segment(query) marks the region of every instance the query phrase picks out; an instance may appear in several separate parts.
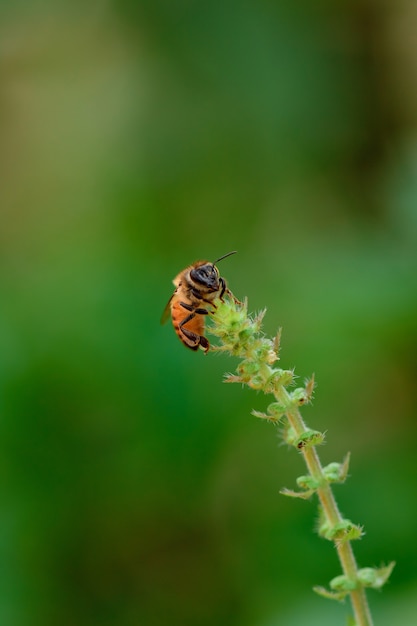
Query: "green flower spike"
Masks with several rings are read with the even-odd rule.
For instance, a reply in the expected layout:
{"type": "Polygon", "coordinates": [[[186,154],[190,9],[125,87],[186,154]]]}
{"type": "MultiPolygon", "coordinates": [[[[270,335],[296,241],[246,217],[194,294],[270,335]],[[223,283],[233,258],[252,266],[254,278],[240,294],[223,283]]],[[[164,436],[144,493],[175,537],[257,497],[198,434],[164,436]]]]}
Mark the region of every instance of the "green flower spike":
{"type": "Polygon", "coordinates": [[[248,315],[246,299],[242,305],[227,297],[224,302],[218,301],[216,310],[211,314],[212,325],[209,331],[220,339],[220,345],[213,349],[238,357],[240,361],[235,372],[225,375],[225,382],[243,384],[253,389],[272,395],[274,399],[267,407],[266,412],[252,411],[254,416],[274,425],[282,425],[282,437],[287,444],[296,448],[304,459],[308,473],[296,479],[300,491],[284,489],[280,493],[295,498],[307,499],[317,493],[320,513],[318,527],[318,534],[332,542],[335,546],[343,572],[329,583],[330,590],[315,586],[314,591],[327,598],[342,600],[350,595],[354,616],[349,623],[359,626],[372,626],[372,620],[365,593],[367,587],[378,589],[384,585],[392,571],[394,563],[378,569],[370,568],[358,569],[350,542],[363,536],[363,528],[342,517],[331,489],[332,483],[344,483],[348,474],[350,455],[346,455],[342,463],[333,462],[322,468],[316,447],[324,442],[325,434],[308,428],[301,417],[299,408],[311,402],[315,386],[314,375],[303,386],[292,390],[287,390],[294,382],[294,371],[273,367],[279,361],[281,328],[273,339],[266,338],[262,332],[262,322],[266,309],[252,317],[248,315]]]}

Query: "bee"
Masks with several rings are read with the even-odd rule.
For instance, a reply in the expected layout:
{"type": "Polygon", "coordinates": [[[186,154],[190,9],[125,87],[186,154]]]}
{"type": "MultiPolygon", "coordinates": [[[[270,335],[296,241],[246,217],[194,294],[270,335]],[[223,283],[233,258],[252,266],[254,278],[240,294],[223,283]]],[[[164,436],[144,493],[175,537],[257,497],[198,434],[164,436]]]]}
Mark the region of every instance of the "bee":
{"type": "Polygon", "coordinates": [[[225,292],[237,303],[241,304],[228,288],[225,279],[221,277],[215,263],[237,252],[233,251],[217,259],[214,263],[204,260],[197,261],[180,272],[173,281],[176,288],[166,306],[160,322],[165,323],[171,314],[174,329],[179,338],[185,346],[196,352],[201,347],[206,354],[210,346],[208,339],[204,335],[205,322],[204,317],[217,308],[214,302],[218,297],[222,302],[225,292]]]}

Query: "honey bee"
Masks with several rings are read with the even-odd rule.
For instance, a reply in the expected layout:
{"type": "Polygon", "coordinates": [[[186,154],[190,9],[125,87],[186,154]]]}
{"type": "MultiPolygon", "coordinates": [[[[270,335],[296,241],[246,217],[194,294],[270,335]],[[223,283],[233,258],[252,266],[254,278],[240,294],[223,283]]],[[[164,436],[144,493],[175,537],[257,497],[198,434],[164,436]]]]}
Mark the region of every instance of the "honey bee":
{"type": "Polygon", "coordinates": [[[232,297],[236,303],[240,303],[228,288],[225,279],[221,277],[215,263],[237,252],[233,251],[217,259],[214,263],[204,260],[197,261],[180,272],[173,281],[176,288],[166,306],[160,322],[165,323],[171,314],[174,329],[179,338],[185,346],[196,352],[200,346],[206,354],[210,346],[208,339],[204,335],[205,322],[203,317],[218,308],[214,302],[218,297],[222,302],[225,293],[232,297]]]}

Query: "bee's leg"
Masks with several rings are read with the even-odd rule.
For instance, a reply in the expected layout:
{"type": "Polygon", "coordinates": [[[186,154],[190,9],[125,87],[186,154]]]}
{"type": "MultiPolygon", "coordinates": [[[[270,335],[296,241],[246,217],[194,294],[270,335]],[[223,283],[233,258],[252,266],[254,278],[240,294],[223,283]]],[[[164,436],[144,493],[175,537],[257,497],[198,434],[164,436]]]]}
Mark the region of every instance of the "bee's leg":
{"type": "Polygon", "coordinates": [[[221,285],[221,290],[219,298],[222,301],[220,302],[224,302],[223,296],[226,290],[227,289],[225,280],[221,277],[220,276],[219,281],[221,285]]]}
{"type": "Polygon", "coordinates": [[[192,295],[197,299],[207,303],[208,304],[210,304],[215,310],[217,307],[214,303],[210,301],[205,299],[202,295],[201,292],[194,288],[192,288],[191,291],[192,295]]]}
{"type": "Polygon", "coordinates": [[[209,342],[206,337],[197,334],[184,327],[181,327],[181,331],[184,336],[194,344],[193,346],[188,346],[195,350],[196,350],[200,344],[206,354],[209,349],[209,345],[210,346],[209,342]]]}
{"type": "Polygon", "coordinates": [[[234,300],[235,304],[240,305],[244,304],[243,303],[235,297],[233,293],[227,288],[226,289],[226,293],[234,300]]]}
{"type": "Polygon", "coordinates": [[[202,298],[202,296],[201,292],[194,288],[191,288],[191,292],[193,296],[197,299],[201,300],[202,298]]]}
{"type": "Polygon", "coordinates": [[[186,318],[181,322],[180,326],[184,324],[191,319],[197,314],[204,315],[209,314],[209,312],[207,309],[199,308],[195,308],[188,304],[181,302],[180,301],[180,305],[187,310],[191,312],[191,315],[186,318]]]}
{"type": "Polygon", "coordinates": [[[219,281],[222,287],[219,298],[223,303],[224,301],[224,293],[226,293],[234,300],[235,304],[242,305],[242,302],[239,301],[230,290],[227,286],[225,280],[221,277],[220,276],[219,281]]]}
{"type": "Polygon", "coordinates": [[[206,337],[199,335],[188,329],[184,327],[185,324],[195,317],[196,314],[205,315],[209,313],[206,309],[199,308],[195,309],[191,306],[185,303],[181,302],[181,306],[186,309],[190,311],[190,314],[180,322],[179,327],[180,331],[190,340],[197,346],[201,344],[206,354],[209,349],[209,342],[206,337]]]}
{"type": "Polygon", "coordinates": [[[202,336],[200,336],[200,344],[203,348],[206,355],[208,351],[210,346],[209,342],[206,337],[202,336]]]}
{"type": "MultiPolygon", "coordinates": [[[[185,342],[192,350],[197,350],[200,343],[200,339],[198,335],[190,330],[184,328],[184,325],[195,317],[195,313],[191,312],[190,314],[183,319],[180,323],[178,327],[179,331],[190,341],[192,345],[190,345],[187,341],[185,342]]],[[[183,307],[188,308],[189,307],[183,307]]]]}

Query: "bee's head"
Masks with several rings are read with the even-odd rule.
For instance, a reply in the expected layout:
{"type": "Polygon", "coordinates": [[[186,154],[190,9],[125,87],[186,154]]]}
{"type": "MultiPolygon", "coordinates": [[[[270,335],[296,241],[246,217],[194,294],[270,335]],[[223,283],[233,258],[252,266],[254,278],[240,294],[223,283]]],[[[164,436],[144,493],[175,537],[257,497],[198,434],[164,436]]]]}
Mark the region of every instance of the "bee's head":
{"type": "Polygon", "coordinates": [[[205,287],[207,289],[212,292],[218,291],[220,288],[220,280],[219,282],[220,275],[215,263],[235,253],[237,251],[234,251],[222,256],[213,263],[206,261],[199,262],[190,272],[190,278],[198,284],[205,287]]]}
{"type": "Polygon", "coordinates": [[[193,268],[190,272],[190,276],[194,282],[195,282],[199,285],[204,287],[210,291],[217,291],[219,288],[219,272],[217,268],[214,264],[207,262],[203,262],[203,264],[193,268]]]}

